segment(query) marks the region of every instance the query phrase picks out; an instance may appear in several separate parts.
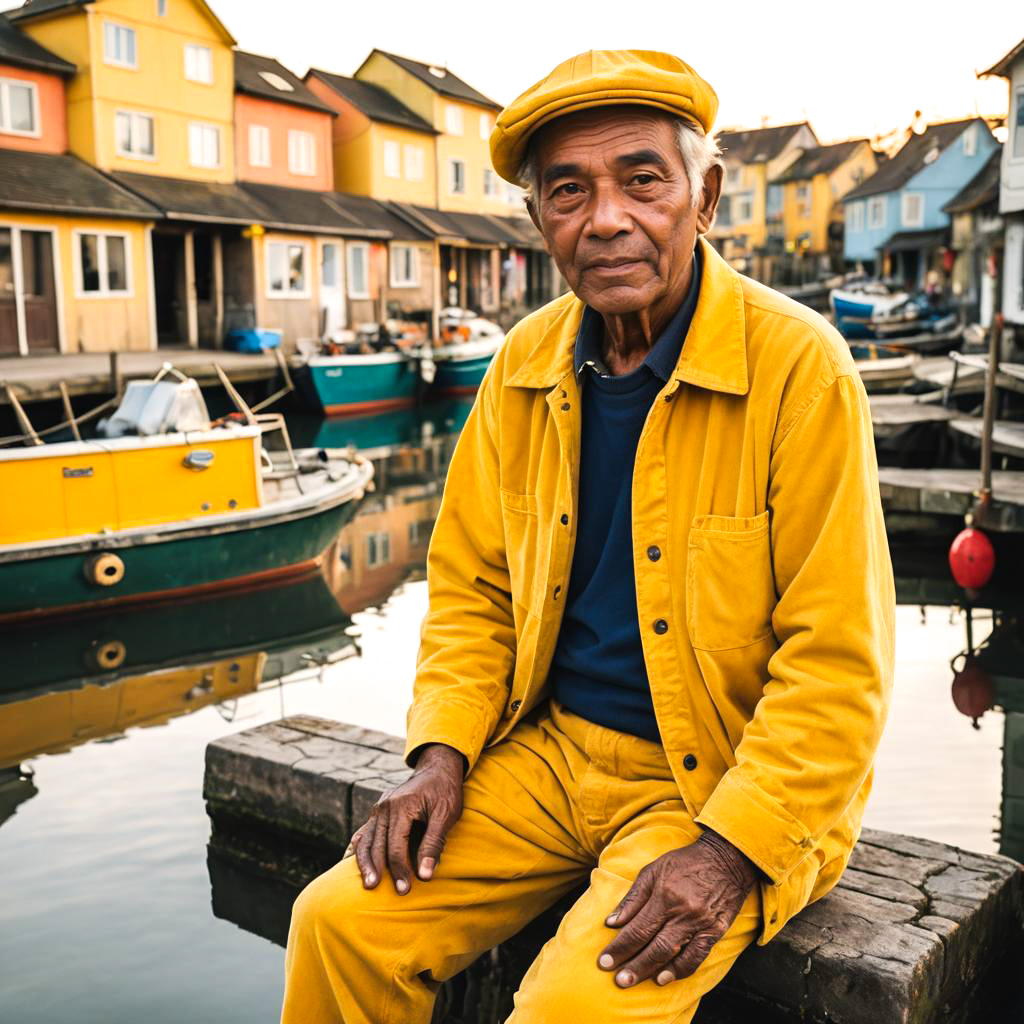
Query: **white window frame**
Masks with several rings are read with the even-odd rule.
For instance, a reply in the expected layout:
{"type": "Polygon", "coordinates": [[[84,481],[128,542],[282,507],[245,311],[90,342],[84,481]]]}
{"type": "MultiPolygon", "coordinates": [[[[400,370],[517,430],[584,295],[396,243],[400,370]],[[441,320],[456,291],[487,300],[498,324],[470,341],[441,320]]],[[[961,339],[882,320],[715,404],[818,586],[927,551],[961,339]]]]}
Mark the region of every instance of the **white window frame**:
{"type": "Polygon", "coordinates": [[[6,134],[21,137],[40,138],[42,133],[37,84],[33,81],[8,77],[0,77],[0,134],[6,134]],[[33,130],[25,131],[11,127],[10,104],[10,86],[29,89],[31,97],[33,130]]]}
{"type": "Polygon", "coordinates": [[[365,242],[348,242],[345,247],[345,263],[347,296],[351,299],[370,299],[370,245],[365,242]],[[363,252],[364,283],[365,287],[362,291],[355,291],[356,274],[353,269],[353,254],[357,251],[363,252]]]}
{"type": "Polygon", "coordinates": [[[466,164],[465,160],[455,157],[450,157],[448,161],[448,195],[466,195],[466,164]],[[456,164],[461,168],[461,188],[456,189],[455,172],[456,164]]]}
{"type": "Polygon", "coordinates": [[[922,193],[908,192],[901,193],[901,226],[907,228],[919,228],[923,226],[924,220],[924,197],[922,193]],[[912,200],[917,200],[917,216],[912,218],[907,214],[912,200]]]}
{"type": "Polygon", "coordinates": [[[309,299],[312,295],[311,275],[312,271],[311,250],[309,241],[284,238],[265,238],[264,256],[265,262],[265,277],[266,295],[268,299],[309,299]],[[303,251],[304,275],[305,285],[303,289],[296,290],[292,289],[279,291],[273,290],[271,280],[271,249],[277,246],[285,248],[286,266],[288,258],[288,250],[293,247],[300,247],[303,251]]]}
{"type": "Polygon", "coordinates": [[[366,568],[371,569],[391,564],[390,537],[388,531],[375,531],[367,534],[366,539],[366,568]],[[371,558],[371,548],[375,549],[378,558],[371,558]]]}
{"type": "Polygon", "coordinates": [[[798,208],[798,216],[802,219],[807,219],[811,217],[813,212],[813,204],[812,189],[810,183],[800,183],[795,186],[795,197],[798,208]]]}
{"type": "Polygon", "coordinates": [[[745,225],[753,222],[754,216],[754,194],[753,190],[747,190],[732,195],[731,210],[732,217],[731,221],[733,225],[745,225]],[[749,205],[749,211],[747,215],[741,217],[739,211],[741,204],[745,204],[749,205]]]}
{"type": "Polygon", "coordinates": [[[445,109],[445,125],[446,133],[450,135],[462,136],[464,133],[464,127],[463,112],[461,108],[451,103],[447,103],[445,109]]]}
{"type": "Polygon", "coordinates": [[[291,174],[309,177],[315,176],[317,172],[316,165],[316,138],[314,133],[304,130],[290,129],[288,133],[288,169],[291,174]],[[308,155],[308,166],[300,157],[308,155]]]}
{"type": "Polygon", "coordinates": [[[383,144],[383,172],[385,177],[398,180],[402,177],[401,154],[401,148],[398,140],[384,139],[383,144]]]}
{"type": "Polygon", "coordinates": [[[483,113],[479,117],[479,134],[482,141],[489,141],[492,129],[492,125],[490,115],[483,113]]]}
{"type": "Polygon", "coordinates": [[[136,160],[155,161],[157,157],[156,152],[156,123],[154,115],[146,112],[118,109],[115,113],[115,148],[118,156],[136,160]],[[153,148],[153,153],[138,152],[133,150],[127,150],[121,147],[117,127],[117,119],[122,116],[130,117],[133,122],[137,118],[150,120],[151,126],[151,136],[153,148]]]}
{"type": "Polygon", "coordinates": [[[135,28],[112,20],[103,20],[103,45],[104,63],[119,68],[131,70],[138,70],[138,37],[135,28]],[[110,54],[108,46],[109,41],[108,30],[113,30],[115,40],[119,31],[129,33],[133,40],[134,61],[127,61],[110,54]]]}
{"type": "Polygon", "coordinates": [[[403,149],[403,169],[405,179],[409,181],[423,181],[425,177],[425,156],[423,147],[415,144],[404,144],[403,149]]]}
{"type": "Polygon", "coordinates": [[[185,43],[183,48],[184,60],[184,75],[187,80],[198,84],[209,85],[214,85],[214,70],[213,51],[210,46],[198,43],[185,43]],[[189,73],[189,51],[203,51],[208,57],[209,78],[197,77],[189,73]]]}
{"type": "Polygon", "coordinates": [[[971,124],[964,132],[962,137],[963,143],[963,152],[965,156],[972,157],[976,155],[978,147],[978,128],[977,124],[971,124]]]}
{"type": "Polygon", "coordinates": [[[495,171],[489,167],[484,167],[482,174],[482,183],[483,195],[487,198],[498,199],[499,195],[498,177],[495,171]]]}
{"type": "Polygon", "coordinates": [[[1011,157],[1012,161],[1024,160],[1024,87],[1019,87],[1015,93],[1016,107],[1011,115],[1013,138],[1007,142],[1012,142],[1011,157]]]}
{"type": "Polygon", "coordinates": [[[417,246],[405,243],[392,243],[390,247],[389,259],[390,271],[390,287],[395,288],[414,288],[419,287],[419,250],[417,246]],[[409,264],[411,272],[407,277],[400,277],[398,273],[401,264],[397,256],[398,251],[410,253],[409,264]]]}
{"type": "Polygon", "coordinates": [[[253,167],[269,168],[272,164],[271,151],[270,129],[267,125],[259,124],[250,124],[248,141],[249,151],[249,164],[253,167]]]}
{"type": "Polygon", "coordinates": [[[860,233],[864,231],[865,216],[865,204],[863,200],[859,200],[848,204],[848,224],[850,232],[860,233]]]}
{"type": "Polygon", "coordinates": [[[868,230],[874,230],[885,229],[887,218],[887,203],[884,196],[874,196],[867,199],[867,206],[866,217],[868,230]],[[880,215],[876,216],[876,211],[880,211],[880,215]]]}
{"type": "Polygon", "coordinates": [[[188,124],[188,150],[189,166],[207,169],[219,169],[222,165],[223,159],[221,129],[219,125],[191,120],[188,124]],[[195,153],[193,149],[192,134],[194,128],[214,132],[217,140],[217,159],[216,163],[199,162],[195,161],[195,153]]]}
{"type": "Polygon", "coordinates": [[[84,229],[72,229],[72,250],[75,296],[78,299],[134,298],[133,286],[131,236],[125,232],[84,229]],[[122,290],[110,290],[107,286],[109,271],[107,253],[107,239],[111,237],[118,237],[124,240],[126,289],[122,290]],[[97,254],[101,288],[95,291],[87,291],[84,287],[84,274],[81,259],[81,237],[90,235],[98,238],[97,254]]]}

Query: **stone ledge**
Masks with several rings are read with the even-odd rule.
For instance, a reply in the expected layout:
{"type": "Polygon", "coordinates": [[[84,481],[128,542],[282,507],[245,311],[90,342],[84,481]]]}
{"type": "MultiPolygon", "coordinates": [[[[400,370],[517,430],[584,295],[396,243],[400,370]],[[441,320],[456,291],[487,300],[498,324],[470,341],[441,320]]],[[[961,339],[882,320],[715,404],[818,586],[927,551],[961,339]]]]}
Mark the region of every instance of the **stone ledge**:
{"type": "MultiPolygon", "coordinates": [[[[865,829],[844,877],[829,895],[800,914],[767,947],[753,947],[742,956],[728,978],[722,997],[759,1014],[758,1021],[774,1017],[827,1024],[932,1024],[1015,1018],[977,1017],[978,1009],[1000,985],[1020,985],[1020,976],[1000,969],[1002,962],[1024,964],[1024,871],[1010,859],[967,852],[923,839],[865,829]]],[[[220,739],[207,748],[204,793],[215,828],[212,850],[267,872],[267,859],[232,837],[243,822],[256,833],[291,837],[321,850],[326,863],[338,856],[380,795],[408,776],[399,738],[309,716],[295,716],[220,739]]],[[[538,941],[526,942],[519,954],[494,952],[493,961],[524,966],[538,941]]],[[[551,934],[552,924],[537,922],[531,933],[551,934]]],[[[292,881],[301,884],[303,869],[292,865],[292,881]]]]}

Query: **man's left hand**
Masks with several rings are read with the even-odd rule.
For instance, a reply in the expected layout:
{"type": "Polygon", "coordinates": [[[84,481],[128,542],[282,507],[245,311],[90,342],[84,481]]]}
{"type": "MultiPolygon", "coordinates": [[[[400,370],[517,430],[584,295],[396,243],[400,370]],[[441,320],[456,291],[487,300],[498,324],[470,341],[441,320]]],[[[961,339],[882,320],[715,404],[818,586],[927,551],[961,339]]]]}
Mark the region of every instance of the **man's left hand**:
{"type": "Polygon", "coordinates": [[[695,844],[666,853],[641,870],[629,892],[606,920],[607,926],[622,930],[600,955],[597,966],[606,971],[616,970],[615,982],[624,989],[652,977],[661,985],[692,975],[731,925],[758,878],[758,869],[741,853],[718,834],[706,830],[695,844]]]}

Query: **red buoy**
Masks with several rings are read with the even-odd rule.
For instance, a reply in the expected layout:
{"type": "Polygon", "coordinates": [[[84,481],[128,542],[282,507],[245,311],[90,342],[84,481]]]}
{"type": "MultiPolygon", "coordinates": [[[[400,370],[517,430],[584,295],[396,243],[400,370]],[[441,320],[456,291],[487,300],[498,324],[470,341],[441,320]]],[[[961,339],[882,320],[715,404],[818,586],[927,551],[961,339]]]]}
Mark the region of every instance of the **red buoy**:
{"type": "Polygon", "coordinates": [[[979,728],[978,721],[983,714],[992,708],[995,700],[995,692],[991,678],[974,657],[968,656],[959,672],[955,673],[952,685],[952,697],[955,706],[960,713],[972,719],[975,728],[979,728]]]}
{"type": "Polygon", "coordinates": [[[949,562],[953,577],[962,588],[973,590],[979,590],[987,584],[993,573],[995,565],[995,556],[993,547],[985,533],[972,527],[964,529],[954,540],[949,551],[949,562]]]}

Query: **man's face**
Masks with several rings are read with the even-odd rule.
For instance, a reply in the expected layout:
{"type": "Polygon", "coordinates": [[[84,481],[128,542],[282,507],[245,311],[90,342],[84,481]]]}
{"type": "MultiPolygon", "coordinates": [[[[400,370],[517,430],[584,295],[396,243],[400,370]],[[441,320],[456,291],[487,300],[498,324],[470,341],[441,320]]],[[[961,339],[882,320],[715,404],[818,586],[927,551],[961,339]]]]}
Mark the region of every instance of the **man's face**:
{"type": "Polygon", "coordinates": [[[694,206],[673,120],[660,112],[625,106],[586,111],[560,118],[539,130],[533,142],[537,171],[537,188],[532,213],[559,268],[575,294],[600,314],[618,316],[656,308],[663,303],[681,301],[698,230],[707,231],[718,193],[717,169],[698,205],[694,206]]]}

